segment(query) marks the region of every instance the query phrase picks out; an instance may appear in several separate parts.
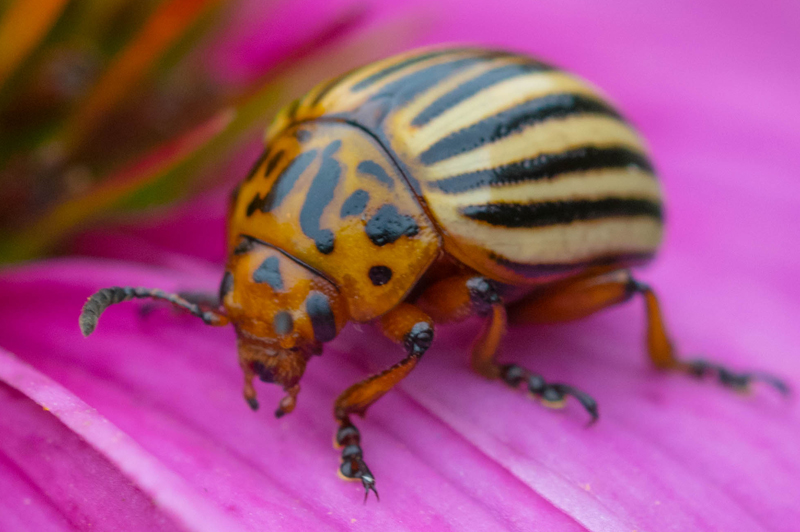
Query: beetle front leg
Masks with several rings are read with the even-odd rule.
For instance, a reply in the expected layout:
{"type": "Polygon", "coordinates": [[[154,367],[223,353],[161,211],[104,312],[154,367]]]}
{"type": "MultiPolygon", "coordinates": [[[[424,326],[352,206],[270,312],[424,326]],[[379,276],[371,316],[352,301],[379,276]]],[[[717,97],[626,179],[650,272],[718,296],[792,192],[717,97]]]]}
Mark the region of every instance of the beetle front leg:
{"type": "Polygon", "coordinates": [[[388,338],[403,345],[407,351],[407,356],[397,364],[352,386],[342,393],[335,403],[334,414],[339,426],[335,436],[335,446],[342,449],[339,474],[347,480],[360,480],[365,490],[365,500],[371,490],[378,496],[375,486],[375,478],[364,460],[360,433],[349,417],[353,414],[363,417],[369,407],[410,373],[433,341],[433,322],[429,317],[413,305],[402,303],[381,318],[380,323],[381,330],[388,338]]]}
{"type": "Polygon", "coordinates": [[[500,379],[510,387],[517,389],[521,383],[530,394],[540,399],[543,405],[552,408],[559,408],[563,406],[567,396],[573,396],[587,411],[594,421],[598,416],[597,402],[587,394],[569,385],[558,383],[548,383],[539,375],[515,364],[499,364],[496,360],[496,354],[507,327],[506,309],[504,303],[490,280],[480,276],[464,275],[445,279],[431,286],[420,297],[417,303],[432,316],[437,323],[444,323],[461,321],[472,315],[486,316],[487,320],[473,347],[471,361],[473,369],[478,373],[490,379],[500,379]]]}

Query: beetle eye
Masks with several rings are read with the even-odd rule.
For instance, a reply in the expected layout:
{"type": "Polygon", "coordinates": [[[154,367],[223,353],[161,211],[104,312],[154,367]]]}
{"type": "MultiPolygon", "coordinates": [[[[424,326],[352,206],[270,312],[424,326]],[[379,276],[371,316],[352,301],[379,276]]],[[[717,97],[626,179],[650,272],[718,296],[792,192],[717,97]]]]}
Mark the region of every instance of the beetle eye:
{"type": "Polygon", "coordinates": [[[282,335],[291,332],[293,325],[293,320],[291,315],[287,311],[282,311],[275,315],[273,322],[274,329],[276,333],[282,335]]]}

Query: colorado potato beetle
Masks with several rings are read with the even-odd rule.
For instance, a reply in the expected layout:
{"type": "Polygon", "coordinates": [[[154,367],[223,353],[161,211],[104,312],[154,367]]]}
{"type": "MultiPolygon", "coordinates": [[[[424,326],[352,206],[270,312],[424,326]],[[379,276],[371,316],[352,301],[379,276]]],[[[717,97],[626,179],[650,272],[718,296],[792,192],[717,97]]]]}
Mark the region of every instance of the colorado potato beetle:
{"type": "Polygon", "coordinates": [[[336,442],[342,448],[340,474],[362,482],[366,495],[375,490],[375,478],[364,459],[360,434],[352,421],[412,371],[433,341],[435,325],[461,321],[473,315],[485,316],[486,323],[472,350],[471,365],[479,374],[528,391],[554,407],[571,395],[596,419],[599,410],[592,397],[566,384],[552,383],[519,365],[498,363],[495,354],[508,324],[572,321],[641,295],[647,312],[646,348],[655,367],[702,376],[714,375],[727,387],[742,388],[759,379],[786,393],[787,387],[780,380],[762,373],[738,373],[707,361],[678,359],[668,337],[654,291],[631,276],[630,269],[651,260],[661,241],[663,225],[662,193],[642,140],[614,107],[590,84],[571,74],[517,53],[470,47],[440,47],[412,51],[358,68],[319,85],[281,111],[266,133],[266,148],[250,173],[234,191],[228,214],[228,260],[215,305],[152,289],[112,287],[93,294],[84,306],[79,325],[86,336],[94,330],[99,316],[109,305],[133,298],[163,299],[217,326],[232,324],[237,332],[239,362],[244,373],[244,398],[254,410],[258,408],[253,378],[281,385],[286,393],[274,415],[281,416],[294,410],[306,363],[349,322],[375,322],[384,335],[403,346],[407,354],[399,363],[346,389],[335,402],[336,442]]]}

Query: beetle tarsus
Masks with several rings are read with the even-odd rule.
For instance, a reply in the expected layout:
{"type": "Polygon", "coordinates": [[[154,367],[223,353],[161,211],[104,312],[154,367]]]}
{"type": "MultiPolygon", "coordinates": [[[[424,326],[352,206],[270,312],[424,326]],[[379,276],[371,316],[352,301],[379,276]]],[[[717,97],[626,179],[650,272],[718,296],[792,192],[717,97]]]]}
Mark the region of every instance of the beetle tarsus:
{"type": "Polygon", "coordinates": [[[347,480],[361,480],[363,486],[365,490],[365,503],[371,490],[379,501],[379,496],[375,484],[375,478],[371,471],[363,459],[363,452],[360,445],[360,434],[358,430],[349,420],[345,419],[341,423],[340,427],[337,431],[335,441],[337,447],[342,447],[341,457],[342,461],[338,472],[347,480]]]}
{"type": "Polygon", "coordinates": [[[546,407],[557,408],[562,407],[567,395],[574,397],[592,417],[590,423],[594,423],[599,417],[597,402],[589,395],[569,385],[558,383],[547,383],[542,376],[533,373],[515,364],[500,366],[500,377],[506,384],[513,388],[517,388],[520,384],[524,383],[529,393],[540,399],[546,407]]]}
{"type": "Polygon", "coordinates": [[[766,373],[760,372],[749,372],[745,373],[733,371],[721,365],[698,359],[686,363],[687,370],[690,374],[700,378],[708,376],[716,376],[719,382],[724,386],[742,392],[748,391],[754,382],[762,382],[772,387],[785,396],[790,395],[790,388],[785,382],[778,378],[766,373]]]}

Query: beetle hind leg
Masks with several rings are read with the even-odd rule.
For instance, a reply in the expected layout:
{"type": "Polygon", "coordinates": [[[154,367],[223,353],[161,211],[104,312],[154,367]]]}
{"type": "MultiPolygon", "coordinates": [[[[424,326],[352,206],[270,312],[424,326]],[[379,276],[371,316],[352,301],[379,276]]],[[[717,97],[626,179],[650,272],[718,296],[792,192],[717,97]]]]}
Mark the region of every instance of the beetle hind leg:
{"type": "Polygon", "coordinates": [[[591,423],[595,422],[599,417],[597,402],[589,395],[569,385],[558,383],[547,383],[543,377],[515,364],[497,366],[500,371],[500,378],[509,386],[516,389],[522,384],[530,394],[537,398],[546,406],[550,408],[561,408],[565,405],[566,397],[571,396],[577,400],[591,416],[591,423]]]}
{"type": "Polygon", "coordinates": [[[647,318],[647,342],[648,352],[653,363],[658,369],[678,370],[699,378],[714,376],[723,386],[742,392],[748,391],[754,383],[759,382],[769,385],[784,395],[789,395],[789,386],[780,379],[764,372],[740,372],[731,370],[725,366],[702,359],[682,360],[676,356],[672,343],[667,334],[658,300],[653,290],[648,285],[635,281],[631,277],[629,281],[632,291],[642,295],[645,302],[647,318]]]}
{"type": "Polygon", "coordinates": [[[654,292],[648,285],[636,281],[627,270],[597,272],[561,282],[534,293],[509,307],[509,319],[511,323],[548,323],[563,322],[583,318],[603,309],[628,301],[636,295],[641,295],[645,301],[646,319],[646,341],[649,358],[658,369],[678,371],[700,378],[715,375],[722,385],[740,391],[745,391],[755,382],[766,383],[785,395],[789,392],[788,386],[778,378],[761,372],[735,372],[721,365],[700,359],[684,360],[678,357],[667,332],[658,300],[654,292]]]}

